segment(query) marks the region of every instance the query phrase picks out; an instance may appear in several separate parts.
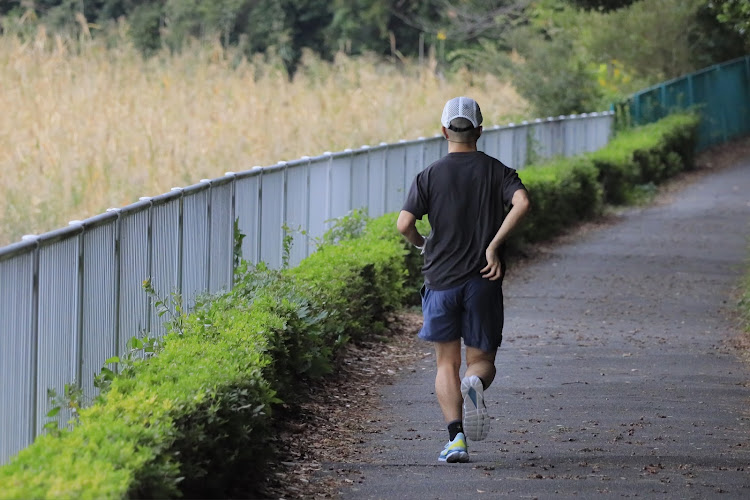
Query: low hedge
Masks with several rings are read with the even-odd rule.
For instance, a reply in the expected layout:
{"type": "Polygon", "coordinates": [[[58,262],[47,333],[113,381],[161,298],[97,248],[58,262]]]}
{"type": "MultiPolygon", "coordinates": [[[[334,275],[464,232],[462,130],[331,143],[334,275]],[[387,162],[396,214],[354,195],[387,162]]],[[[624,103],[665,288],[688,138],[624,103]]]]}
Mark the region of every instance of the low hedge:
{"type": "Polygon", "coordinates": [[[78,423],[70,430],[62,430],[56,435],[43,435],[0,470],[0,498],[122,498],[215,497],[246,496],[263,478],[263,466],[269,458],[268,433],[273,404],[292,397],[301,377],[314,377],[330,371],[335,350],[351,337],[360,337],[382,321],[385,313],[397,307],[406,297],[404,258],[409,250],[395,229],[396,215],[392,214],[369,222],[360,235],[348,235],[333,245],[325,245],[295,268],[276,272],[262,266],[245,270],[232,291],[207,303],[180,321],[179,332],[173,327],[156,356],[131,363],[94,405],[80,411],[78,423]]]}
{"type": "MultiPolygon", "coordinates": [[[[80,411],[77,425],[53,434],[43,435],[0,469],[0,498],[142,498],[247,496],[261,482],[270,449],[268,440],[274,404],[294,398],[300,379],[318,377],[333,370],[337,348],[381,327],[386,313],[406,303],[418,301],[421,258],[395,230],[396,213],[368,221],[357,212],[327,233],[320,248],[296,268],[280,270],[242,266],[233,291],[205,302],[189,315],[172,323],[155,356],[122,364],[120,374],[93,405],[80,411]]],[[[624,202],[635,185],[659,181],[692,164],[697,119],[682,114],[617,136],[605,150],[571,159],[557,159],[547,165],[527,168],[518,172],[531,194],[533,209],[514,241],[535,242],[554,236],[571,224],[597,215],[605,202],[624,202]]],[[[418,225],[425,233],[429,227],[425,220],[418,225]]]]}
{"type": "Polygon", "coordinates": [[[518,240],[531,243],[541,241],[559,233],[574,222],[588,219],[600,213],[602,205],[602,189],[598,181],[598,171],[590,160],[583,157],[557,159],[543,166],[529,167],[518,172],[532,199],[532,209],[519,231],[518,240]]]}
{"type": "Polygon", "coordinates": [[[694,150],[697,144],[697,131],[700,118],[694,114],[675,114],[651,124],[619,133],[605,148],[586,155],[599,171],[599,180],[604,192],[604,202],[612,204],[622,204],[630,202],[638,185],[657,184],[682,171],[694,168],[695,164],[694,150]]]}
{"type": "Polygon", "coordinates": [[[698,115],[680,114],[667,117],[655,123],[620,133],[604,148],[595,152],[570,158],[558,158],[538,166],[530,166],[519,171],[519,175],[531,194],[533,208],[514,242],[516,245],[541,241],[557,235],[567,227],[600,214],[604,204],[621,204],[633,201],[639,188],[644,185],[657,184],[681,171],[694,168],[694,151],[697,141],[698,115]]]}

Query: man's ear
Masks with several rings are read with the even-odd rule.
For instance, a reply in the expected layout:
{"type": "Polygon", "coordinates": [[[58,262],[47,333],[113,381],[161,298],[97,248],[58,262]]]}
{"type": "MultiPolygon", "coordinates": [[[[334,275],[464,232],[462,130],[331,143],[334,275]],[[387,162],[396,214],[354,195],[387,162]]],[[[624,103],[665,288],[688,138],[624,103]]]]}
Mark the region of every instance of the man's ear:
{"type": "Polygon", "coordinates": [[[479,134],[477,138],[481,137],[483,129],[483,127],[481,126],[477,127],[479,128],[479,134]]]}
{"type": "Polygon", "coordinates": [[[446,140],[447,138],[448,140],[448,132],[445,126],[441,126],[442,134],[446,140]]]}

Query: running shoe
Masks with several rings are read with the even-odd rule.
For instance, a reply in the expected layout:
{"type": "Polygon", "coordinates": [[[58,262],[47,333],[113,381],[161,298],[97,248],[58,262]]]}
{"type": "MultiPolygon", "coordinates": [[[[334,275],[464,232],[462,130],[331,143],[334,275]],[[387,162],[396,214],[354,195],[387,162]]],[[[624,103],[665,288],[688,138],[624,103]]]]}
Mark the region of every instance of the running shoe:
{"type": "Polygon", "coordinates": [[[463,398],[463,426],[466,437],[470,440],[475,441],[484,440],[488,435],[490,428],[490,420],[484,400],[483,393],[483,384],[479,377],[473,375],[463,379],[461,385],[461,391],[463,398]]]}
{"type": "Polygon", "coordinates": [[[465,437],[463,433],[458,433],[454,439],[446,444],[445,448],[441,452],[439,456],[439,461],[443,462],[454,463],[460,462],[463,463],[469,462],[469,457],[465,437]]]}

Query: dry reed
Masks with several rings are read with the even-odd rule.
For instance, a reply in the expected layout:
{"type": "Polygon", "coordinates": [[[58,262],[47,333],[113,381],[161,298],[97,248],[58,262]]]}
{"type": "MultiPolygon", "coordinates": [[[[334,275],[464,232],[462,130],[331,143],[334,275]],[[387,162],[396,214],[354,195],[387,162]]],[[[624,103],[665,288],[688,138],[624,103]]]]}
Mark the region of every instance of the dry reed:
{"type": "Polygon", "coordinates": [[[457,95],[472,95],[482,104],[486,125],[504,123],[525,113],[526,105],[510,85],[488,75],[461,74],[443,78],[428,68],[383,64],[370,57],[352,58],[340,57],[328,64],[306,54],[301,68],[291,81],[277,63],[260,60],[245,61],[215,45],[201,45],[177,55],[163,54],[145,61],[123,40],[111,49],[96,41],[72,42],[40,33],[34,41],[24,42],[13,36],[0,37],[0,246],[16,240],[23,234],[44,232],[130,202],[226,173],[330,151],[432,135],[439,132],[439,116],[445,100],[457,95]]]}

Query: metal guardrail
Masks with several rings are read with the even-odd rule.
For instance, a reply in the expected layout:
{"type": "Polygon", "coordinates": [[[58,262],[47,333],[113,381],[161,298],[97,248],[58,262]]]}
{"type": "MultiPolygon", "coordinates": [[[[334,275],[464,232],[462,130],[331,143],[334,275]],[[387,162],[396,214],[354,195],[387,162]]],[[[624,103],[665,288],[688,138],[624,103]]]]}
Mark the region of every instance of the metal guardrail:
{"type": "Polygon", "coordinates": [[[619,105],[617,120],[625,125],[642,125],[656,121],[674,112],[692,109],[700,113],[701,117],[698,134],[698,150],[750,133],[750,55],[723,63],[711,66],[690,74],[641,90],[619,105]]]}
{"type": "MultiPolygon", "coordinates": [[[[413,178],[418,172],[447,153],[447,144],[441,136],[324,154],[223,176],[135,203],[38,236],[25,236],[22,241],[0,249],[0,464],[31,443],[47,423],[47,389],[63,394],[65,383],[78,383],[86,397],[96,396],[93,378],[107,358],[124,353],[129,339],[146,330],[153,336],[162,336],[166,331],[141,284],[148,277],[159,294],[180,293],[188,310],[200,294],[220,292],[233,286],[234,220],[243,234],[242,253],[246,260],[280,267],[283,253],[284,225],[304,232],[294,232],[289,264],[294,265],[315,250],[314,238],[323,235],[333,219],[365,206],[372,217],[399,210],[413,178]]],[[[485,129],[478,147],[512,167],[523,167],[531,157],[569,156],[605,147],[613,127],[613,112],[538,120],[485,129]]],[[[73,417],[68,409],[62,409],[56,418],[62,425],[73,417]]]]}

